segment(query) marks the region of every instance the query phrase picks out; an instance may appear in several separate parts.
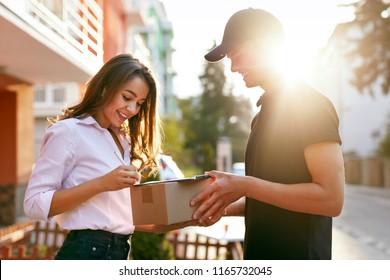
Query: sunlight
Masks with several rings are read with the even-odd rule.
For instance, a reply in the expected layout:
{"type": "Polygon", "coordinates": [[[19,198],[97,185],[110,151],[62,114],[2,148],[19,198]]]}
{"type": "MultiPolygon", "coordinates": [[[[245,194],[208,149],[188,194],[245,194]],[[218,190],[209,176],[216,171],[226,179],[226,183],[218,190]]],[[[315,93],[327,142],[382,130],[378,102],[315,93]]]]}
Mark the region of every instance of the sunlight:
{"type": "Polygon", "coordinates": [[[305,48],[294,43],[290,42],[286,42],[284,46],[281,47],[280,56],[276,59],[276,63],[278,70],[282,72],[287,78],[292,79],[305,79],[309,78],[311,64],[312,62],[313,56],[309,55],[310,53],[309,47],[305,48]]]}
{"type": "MultiPolygon", "coordinates": [[[[301,0],[295,1],[275,0],[271,1],[265,0],[201,0],[193,1],[171,0],[161,0],[166,6],[167,14],[172,21],[175,32],[174,46],[176,50],[174,54],[174,68],[178,74],[175,80],[176,92],[181,97],[198,94],[201,92],[198,74],[204,66],[204,55],[211,46],[214,41],[219,44],[222,39],[224,26],[229,17],[236,11],[250,7],[268,10],[280,19],[285,28],[287,38],[285,48],[287,54],[279,58],[279,64],[287,75],[291,77],[295,76],[306,79],[309,75],[311,62],[319,48],[324,46],[327,40],[332,33],[337,23],[351,20],[351,9],[336,7],[342,3],[352,2],[355,0],[301,0]],[[202,20],[199,20],[199,14],[202,14],[202,20]]],[[[239,84],[241,84],[241,79],[237,79],[239,84]]],[[[224,60],[227,65],[229,60],[224,60]]]]}
{"type": "Polygon", "coordinates": [[[325,46],[334,29],[338,23],[350,21],[353,19],[353,9],[350,7],[340,7],[336,4],[346,3],[351,1],[334,0],[332,1],[306,1],[302,0],[298,6],[296,2],[290,2],[285,4],[284,9],[275,9],[275,13],[281,20],[285,28],[286,36],[286,40],[277,63],[280,70],[286,75],[291,78],[310,79],[310,71],[319,49],[325,46]]]}

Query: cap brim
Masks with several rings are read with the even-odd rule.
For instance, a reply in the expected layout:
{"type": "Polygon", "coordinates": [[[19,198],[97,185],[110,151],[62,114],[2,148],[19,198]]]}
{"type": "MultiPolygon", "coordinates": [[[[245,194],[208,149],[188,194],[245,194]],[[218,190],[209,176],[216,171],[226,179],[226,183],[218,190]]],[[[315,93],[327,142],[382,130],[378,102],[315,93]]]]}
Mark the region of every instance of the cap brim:
{"type": "Polygon", "coordinates": [[[218,46],[212,50],[204,56],[207,61],[212,62],[216,62],[224,58],[229,51],[234,47],[234,44],[230,43],[222,43],[222,44],[218,46]]]}

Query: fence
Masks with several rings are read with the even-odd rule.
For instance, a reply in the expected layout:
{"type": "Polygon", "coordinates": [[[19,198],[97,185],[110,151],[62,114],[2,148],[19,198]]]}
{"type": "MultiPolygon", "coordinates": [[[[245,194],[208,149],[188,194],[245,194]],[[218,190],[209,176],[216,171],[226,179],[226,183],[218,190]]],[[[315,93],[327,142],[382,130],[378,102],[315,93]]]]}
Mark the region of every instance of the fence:
{"type": "Polygon", "coordinates": [[[24,222],[17,224],[16,224],[0,229],[0,247],[3,247],[10,244],[15,244],[15,245],[23,243],[28,243],[30,238],[31,233],[35,230],[35,226],[34,222],[30,221],[26,221],[28,222],[24,222]]]}
{"type": "Polygon", "coordinates": [[[185,260],[192,260],[225,259],[242,259],[243,256],[241,242],[235,242],[219,241],[215,239],[199,235],[194,233],[192,234],[179,231],[174,231],[176,232],[171,232],[168,236],[168,238],[173,247],[174,252],[176,259],[185,260]]]}
{"type": "Polygon", "coordinates": [[[0,248],[0,259],[3,260],[51,260],[55,254],[52,248],[47,248],[35,245],[31,247],[24,245],[8,245],[0,248]]]}
{"type": "Polygon", "coordinates": [[[345,159],[346,182],[352,184],[359,184],[371,186],[376,186],[381,187],[390,188],[390,159],[385,159],[372,157],[370,158],[351,158],[345,159]]]}
{"type": "Polygon", "coordinates": [[[62,229],[54,222],[36,221],[28,221],[9,226],[0,230],[0,259],[22,260],[43,259],[53,259],[55,254],[60,247],[67,234],[67,231],[62,229]]]}
{"type": "MultiPolygon", "coordinates": [[[[34,221],[29,221],[13,225],[0,230],[0,259],[17,260],[52,260],[60,247],[68,232],[60,228],[55,222],[34,221]]],[[[172,245],[174,250],[176,259],[196,260],[203,259],[242,259],[242,248],[240,242],[223,242],[196,234],[191,234],[179,231],[175,231],[168,234],[168,239],[172,245]]]]}

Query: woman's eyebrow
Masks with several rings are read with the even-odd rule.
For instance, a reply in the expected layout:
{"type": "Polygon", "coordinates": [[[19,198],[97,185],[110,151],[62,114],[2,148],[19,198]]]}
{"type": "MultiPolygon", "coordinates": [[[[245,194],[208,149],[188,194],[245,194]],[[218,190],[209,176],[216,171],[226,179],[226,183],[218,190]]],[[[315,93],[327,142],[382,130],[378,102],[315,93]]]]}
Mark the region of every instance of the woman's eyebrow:
{"type": "Polygon", "coordinates": [[[138,96],[135,92],[130,89],[125,89],[125,91],[131,94],[135,97],[139,97],[138,96]]]}
{"type": "MultiPolygon", "coordinates": [[[[136,98],[138,98],[138,96],[135,92],[130,89],[125,89],[125,91],[129,93],[135,97],[136,98]]],[[[140,99],[140,101],[146,101],[146,98],[142,98],[144,99],[140,99]]]]}

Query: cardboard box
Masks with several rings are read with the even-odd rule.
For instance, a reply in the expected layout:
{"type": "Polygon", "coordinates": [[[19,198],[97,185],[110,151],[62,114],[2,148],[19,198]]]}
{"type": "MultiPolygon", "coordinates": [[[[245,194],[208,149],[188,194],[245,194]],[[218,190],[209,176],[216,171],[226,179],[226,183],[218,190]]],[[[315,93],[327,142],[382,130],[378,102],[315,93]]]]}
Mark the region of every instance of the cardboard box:
{"type": "Polygon", "coordinates": [[[136,186],[130,188],[131,201],[132,205],[133,221],[135,225],[152,224],[167,225],[191,220],[196,207],[190,207],[190,200],[198,193],[209,186],[211,182],[210,178],[207,179],[185,180],[142,185],[136,186]]]}

